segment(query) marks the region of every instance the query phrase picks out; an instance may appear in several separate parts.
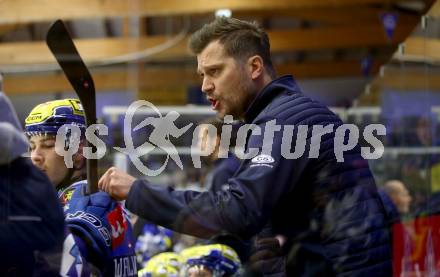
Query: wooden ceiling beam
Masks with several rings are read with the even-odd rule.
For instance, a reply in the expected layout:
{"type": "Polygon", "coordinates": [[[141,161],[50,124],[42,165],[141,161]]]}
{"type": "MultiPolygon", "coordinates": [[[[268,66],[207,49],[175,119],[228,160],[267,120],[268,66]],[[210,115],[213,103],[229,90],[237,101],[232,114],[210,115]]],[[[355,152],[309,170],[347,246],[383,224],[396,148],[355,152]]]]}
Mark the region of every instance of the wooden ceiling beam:
{"type": "Polygon", "coordinates": [[[214,1],[192,0],[183,1],[179,0],[165,0],[161,1],[151,0],[74,0],[2,0],[0,3],[0,24],[9,23],[25,23],[47,21],[45,22],[53,21],[60,18],[65,19],[95,18],[114,17],[141,16],[155,16],[174,15],[193,14],[211,12],[223,8],[228,8],[234,11],[241,11],[246,10],[253,11],[273,9],[291,9],[317,7],[323,8],[330,7],[356,6],[370,4],[377,4],[388,5],[392,3],[401,2],[405,0],[334,0],[330,1],[314,0],[243,0],[239,1],[233,0],[220,0],[214,1]]]}
{"type": "MultiPolygon", "coordinates": [[[[241,11],[233,13],[233,16],[240,18],[265,19],[273,18],[275,16],[278,18],[292,18],[333,25],[353,25],[362,24],[381,23],[381,14],[388,11],[382,7],[364,6],[366,7],[354,7],[349,6],[345,7],[310,8],[294,9],[271,10],[253,11],[241,11]]],[[[419,17],[418,15],[406,13],[399,11],[393,11],[398,17],[398,22],[405,22],[419,17]]]]}
{"type": "MultiPolygon", "coordinates": [[[[288,64],[282,65],[277,65],[276,68],[278,75],[293,74],[295,78],[301,79],[322,78],[332,78],[355,77],[359,77],[364,75],[364,72],[362,70],[360,61],[354,60],[349,61],[327,62],[311,62],[295,64],[295,63],[288,64]]],[[[378,73],[380,68],[385,62],[384,60],[375,60],[372,65],[370,70],[368,73],[369,76],[373,76],[378,73]]]]}
{"type": "Polygon", "coordinates": [[[292,31],[269,32],[269,36],[271,41],[272,51],[289,51],[333,49],[341,49],[357,47],[386,46],[397,44],[405,40],[410,34],[416,25],[417,20],[415,19],[409,22],[403,22],[397,26],[392,41],[388,40],[381,24],[374,24],[354,26],[337,26],[308,29],[304,29],[292,31]]]}
{"type": "Polygon", "coordinates": [[[393,56],[394,60],[405,62],[421,62],[432,63],[436,64],[440,63],[440,39],[419,37],[411,37],[407,39],[393,56]]]}
{"type": "MultiPolygon", "coordinates": [[[[404,40],[411,32],[416,22],[406,22],[398,25],[392,41],[388,40],[381,24],[375,24],[356,26],[338,26],[309,29],[274,31],[268,31],[271,42],[271,49],[272,53],[280,52],[307,51],[333,49],[340,49],[360,47],[372,47],[396,45],[404,40]]],[[[137,51],[141,51],[165,43],[168,37],[162,36],[148,36],[150,37],[131,38],[81,39],[74,41],[84,60],[89,64],[98,62],[137,51]]],[[[0,71],[8,72],[11,66],[34,66],[40,64],[55,64],[54,59],[44,42],[21,42],[17,43],[0,43],[0,71]]],[[[172,47],[149,58],[156,61],[183,59],[190,57],[187,47],[187,38],[172,47]]]]}
{"type": "MultiPolygon", "coordinates": [[[[140,72],[132,68],[123,67],[115,69],[94,69],[90,72],[92,73],[97,91],[126,90],[148,89],[157,88],[163,89],[194,85],[198,85],[200,82],[195,67],[188,66],[186,67],[146,67],[140,72]]],[[[4,74],[4,90],[8,95],[31,94],[39,94],[59,92],[72,91],[71,87],[64,75],[60,72],[53,73],[23,74],[4,74]]],[[[359,61],[342,61],[338,62],[316,62],[280,65],[275,66],[279,75],[292,74],[298,79],[320,78],[351,77],[362,76],[361,66],[359,61]]],[[[384,61],[376,61],[372,67],[371,74],[375,74],[384,61]]]]}
{"type": "MultiPolygon", "coordinates": [[[[165,36],[156,36],[154,37],[142,37],[138,38],[128,37],[116,38],[94,39],[81,39],[75,40],[75,44],[84,60],[88,63],[95,63],[107,59],[131,53],[135,51],[139,51],[163,44],[168,40],[165,36]]],[[[27,65],[50,64],[54,64],[55,60],[53,56],[50,52],[45,42],[24,42],[0,43],[0,67],[7,65],[27,65]]],[[[162,57],[174,58],[189,55],[186,48],[186,40],[156,56],[156,60],[162,57]]]]}
{"type": "Polygon", "coordinates": [[[2,36],[8,33],[9,32],[13,31],[26,25],[22,24],[3,24],[1,25],[0,26],[0,36],[2,36]]]}
{"type": "Polygon", "coordinates": [[[435,1],[433,5],[431,7],[427,14],[429,15],[427,16],[436,17],[440,17],[440,3],[439,1],[435,1]]]}
{"type": "Polygon", "coordinates": [[[440,91],[440,72],[438,69],[420,68],[417,69],[405,66],[400,67],[402,68],[385,68],[383,76],[379,76],[375,78],[371,84],[372,87],[376,89],[392,89],[402,91],[423,91],[427,93],[438,92],[440,91]]]}

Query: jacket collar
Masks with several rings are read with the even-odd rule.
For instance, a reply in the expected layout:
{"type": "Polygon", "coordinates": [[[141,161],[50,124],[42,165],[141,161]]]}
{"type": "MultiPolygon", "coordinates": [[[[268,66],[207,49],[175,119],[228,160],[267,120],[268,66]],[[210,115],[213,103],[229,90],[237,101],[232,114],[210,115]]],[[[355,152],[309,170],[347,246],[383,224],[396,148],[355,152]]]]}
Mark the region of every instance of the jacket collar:
{"type": "Polygon", "coordinates": [[[294,79],[292,75],[285,75],[273,80],[262,89],[257,95],[245,113],[245,122],[248,123],[252,122],[263,109],[279,94],[284,91],[300,91],[300,90],[294,79]]]}

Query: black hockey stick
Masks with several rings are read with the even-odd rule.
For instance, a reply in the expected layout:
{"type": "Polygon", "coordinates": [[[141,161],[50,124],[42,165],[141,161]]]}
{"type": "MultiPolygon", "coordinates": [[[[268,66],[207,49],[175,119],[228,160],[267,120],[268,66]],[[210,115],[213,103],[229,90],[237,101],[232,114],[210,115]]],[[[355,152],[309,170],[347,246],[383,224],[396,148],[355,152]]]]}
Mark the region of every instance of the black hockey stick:
{"type": "MultiPolygon", "coordinates": [[[[96,123],[96,99],[94,83],[90,73],[77,50],[69,33],[62,20],[57,20],[50,28],[46,37],[46,42],[50,50],[55,57],[58,63],[77,94],[82,104],[85,114],[87,127],[96,123]]],[[[97,159],[87,159],[87,169],[88,193],[94,193],[98,191],[97,182],[98,184],[97,159]]],[[[91,146],[89,142],[86,139],[86,146],[91,146]]],[[[97,151],[94,147],[93,152],[97,151]]]]}

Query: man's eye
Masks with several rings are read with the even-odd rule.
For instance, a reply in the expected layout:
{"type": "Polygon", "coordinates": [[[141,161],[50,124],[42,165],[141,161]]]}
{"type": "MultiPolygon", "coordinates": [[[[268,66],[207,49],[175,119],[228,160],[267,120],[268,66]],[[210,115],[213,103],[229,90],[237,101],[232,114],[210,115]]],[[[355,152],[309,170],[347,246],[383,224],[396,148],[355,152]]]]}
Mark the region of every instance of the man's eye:
{"type": "Polygon", "coordinates": [[[49,143],[45,143],[42,145],[46,148],[49,148],[54,147],[55,143],[53,142],[47,142],[49,143]]]}

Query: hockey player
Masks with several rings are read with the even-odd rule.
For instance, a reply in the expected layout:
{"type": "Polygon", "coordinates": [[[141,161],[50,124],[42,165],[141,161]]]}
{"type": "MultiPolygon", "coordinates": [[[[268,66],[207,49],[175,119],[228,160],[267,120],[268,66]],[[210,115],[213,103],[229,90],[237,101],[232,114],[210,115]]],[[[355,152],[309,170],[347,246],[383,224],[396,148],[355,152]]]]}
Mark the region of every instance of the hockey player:
{"type": "Polygon", "coordinates": [[[84,189],[87,184],[85,176],[85,159],[82,154],[85,126],[85,118],[81,103],[76,99],[66,99],[47,102],[36,106],[30,113],[25,122],[25,130],[30,142],[31,161],[46,174],[58,192],[59,199],[64,207],[66,227],[67,227],[59,273],[64,276],[82,276],[90,274],[108,276],[137,276],[136,261],[131,226],[120,203],[113,200],[104,192],[100,192],[89,195],[84,195],[84,189]],[[73,167],[69,168],[64,162],[63,157],[58,155],[55,148],[61,145],[66,149],[72,147],[73,143],[79,143],[78,151],[73,156],[73,167]],[[67,128],[73,124],[79,127],[82,134],[80,138],[73,136],[66,136],[61,144],[56,144],[56,134],[60,128],[67,128]]]}

